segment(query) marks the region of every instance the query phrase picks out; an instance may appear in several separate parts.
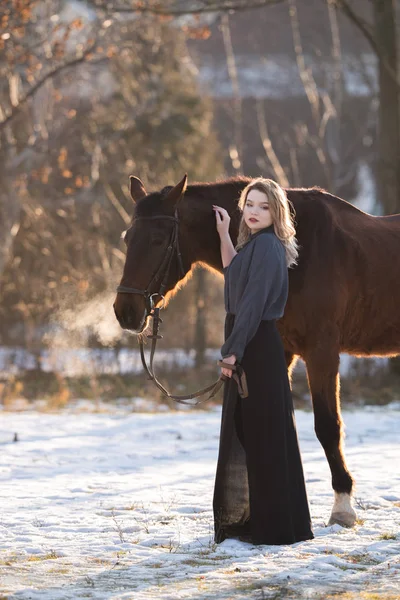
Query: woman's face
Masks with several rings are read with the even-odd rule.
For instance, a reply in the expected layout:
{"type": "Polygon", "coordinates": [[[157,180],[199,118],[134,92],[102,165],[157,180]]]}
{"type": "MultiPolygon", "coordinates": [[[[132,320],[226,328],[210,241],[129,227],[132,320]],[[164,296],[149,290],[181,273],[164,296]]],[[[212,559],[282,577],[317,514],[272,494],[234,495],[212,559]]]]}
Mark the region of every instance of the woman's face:
{"type": "Polygon", "coordinates": [[[243,217],[247,226],[249,227],[252,233],[254,233],[261,229],[272,225],[273,221],[270,211],[268,198],[264,193],[253,188],[248,194],[246,200],[243,210],[243,217]]]}

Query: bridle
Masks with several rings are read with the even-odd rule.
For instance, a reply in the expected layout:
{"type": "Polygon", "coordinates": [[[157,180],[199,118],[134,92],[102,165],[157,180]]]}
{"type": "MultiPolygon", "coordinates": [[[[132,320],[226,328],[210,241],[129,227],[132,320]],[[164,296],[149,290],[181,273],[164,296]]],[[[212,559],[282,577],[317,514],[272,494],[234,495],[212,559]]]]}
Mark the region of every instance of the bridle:
{"type": "Polygon", "coordinates": [[[172,233],[166,253],[159,267],[155,273],[146,289],[144,290],[119,285],[116,290],[118,293],[139,294],[144,296],[146,309],[146,318],[151,315],[154,305],[153,296],[160,296],[163,300],[162,308],[164,307],[165,301],[163,294],[165,290],[167,283],[174,252],[175,249],[176,251],[180,273],[183,277],[187,274],[184,268],[179,245],[179,220],[176,206],[174,216],[162,215],[135,217],[135,222],[141,220],[151,220],[160,219],[173,221],[174,225],[172,233]],[[149,291],[154,283],[159,280],[164,269],[166,264],[167,266],[158,292],[151,294],[149,291]]]}
{"type": "MultiPolygon", "coordinates": [[[[150,366],[146,364],[142,337],[138,337],[142,364],[149,377],[162,392],[166,396],[180,403],[194,406],[206,400],[210,400],[217,392],[228,377],[222,373],[218,380],[209,386],[186,396],[179,396],[170,394],[154,375],[153,362],[157,340],[163,337],[159,332],[159,324],[162,320],[159,315],[159,311],[164,307],[165,299],[163,294],[167,285],[168,277],[175,251],[182,277],[186,276],[179,245],[179,221],[178,212],[176,206],[174,216],[162,215],[136,217],[135,221],[142,220],[165,219],[174,221],[174,226],[166,253],[159,267],[145,290],[119,285],[116,289],[117,293],[136,294],[143,295],[145,299],[146,311],[145,319],[150,315],[153,319],[153,329],[151,335],[146,335],[152,342],[150,354],[150,366]],[[159,280],[165,267],[165,272],[158,292],[150,293],[151,286],[159,280]],[[186,401],[203,395],[211,391],[208,398],[192,403],[186,401]],[[161,306],[155,308],[154,296],[159,296],[163,301],[161,306]]],[[[221,361],[217,362],[222,366],[232,369],[232,376],[237,382],[239,393],[242,397],[247,397],[247,389],[244,371],[239,364],[229,365],[221,361]]]]}

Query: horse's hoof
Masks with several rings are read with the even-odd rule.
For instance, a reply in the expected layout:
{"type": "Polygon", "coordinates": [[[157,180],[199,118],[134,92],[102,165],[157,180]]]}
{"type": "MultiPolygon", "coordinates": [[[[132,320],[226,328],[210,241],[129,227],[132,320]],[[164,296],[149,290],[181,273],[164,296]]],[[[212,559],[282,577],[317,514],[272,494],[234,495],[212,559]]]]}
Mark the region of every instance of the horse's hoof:
{"type": "Polygon", "coordinates": [[[350,512],[336,512],[332,513],[329,521],[327,526],[338,524],[343,527],[353,527],[356,521],[357,517],[355,511],[350,512]]]}

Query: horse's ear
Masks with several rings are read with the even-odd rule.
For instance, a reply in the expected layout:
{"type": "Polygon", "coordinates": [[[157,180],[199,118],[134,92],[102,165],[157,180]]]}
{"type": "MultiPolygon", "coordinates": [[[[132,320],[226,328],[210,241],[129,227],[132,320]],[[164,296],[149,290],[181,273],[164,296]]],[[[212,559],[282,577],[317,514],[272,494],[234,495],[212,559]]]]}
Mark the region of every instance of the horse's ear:
{"type": "Polygon", "coordinates": [[[163,202],[171,206],[175,206],[179,201],[182,196],[185,192],[187,187],[187,174],[185,174],[181,181],[174,187],[170,191],[163,202]]]}
{"type": "Polygon", "coordinates": [[[148,194],[147,193],[141,180],[138,178],[134,176],[130,176],[130,192],[133,202],[136,203],[142,198],[146,196],[148,194]]]}

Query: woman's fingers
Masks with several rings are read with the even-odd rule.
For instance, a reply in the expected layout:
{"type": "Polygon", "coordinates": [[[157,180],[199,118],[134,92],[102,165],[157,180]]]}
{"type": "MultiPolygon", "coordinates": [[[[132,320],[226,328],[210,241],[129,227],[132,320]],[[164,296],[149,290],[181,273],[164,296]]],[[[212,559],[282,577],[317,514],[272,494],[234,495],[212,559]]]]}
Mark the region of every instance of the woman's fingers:
{"type": "Polygon", "coordinates": [[[225,211],[223,212],[218,209],[214,209],[215,211],[217,223],[225,223],[229,222],[230,218],[227,212],[225,211]]]}
{"type": "Polygon", "coordinates": [[[216,209],[216,213],[217,212],[228,215],[228,214],[227,210],[219,206],[215,205],[213,205],[213,209],[216,209]]]}
{"type": "Polygon", "coordinates": [[[228,231],[229,226],[230,222],[230,217],[227,211],[221,207],[217,206],[218,205],[213,205],[213,209],[215,213],[216,217],[216,226],[218,231],[220,235],[228,231]]]}
{"type": "Polygon", "coordinates": [[[222,368],[221,367],[222,374],[227,375],[225,376],[231,377],[232,375],[232,371],[230,369],[222,368]]]}

